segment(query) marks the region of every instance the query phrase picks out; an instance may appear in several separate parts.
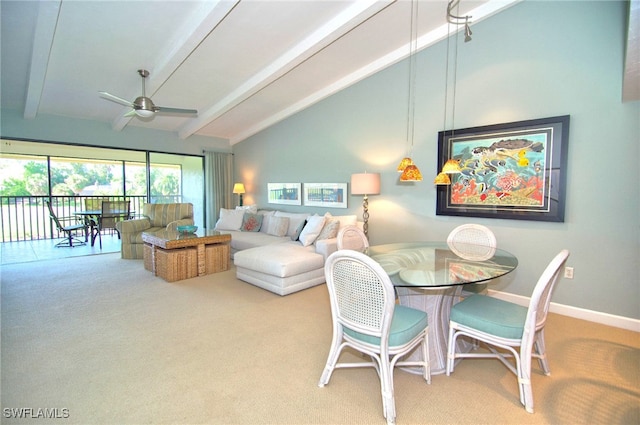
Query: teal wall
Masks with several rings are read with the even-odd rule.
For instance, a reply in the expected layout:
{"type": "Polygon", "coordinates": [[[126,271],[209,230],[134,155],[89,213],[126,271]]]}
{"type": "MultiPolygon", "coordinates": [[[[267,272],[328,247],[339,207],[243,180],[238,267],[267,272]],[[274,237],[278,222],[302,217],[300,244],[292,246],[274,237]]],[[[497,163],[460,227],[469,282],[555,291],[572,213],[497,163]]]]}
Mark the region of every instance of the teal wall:
{"type": "MultiPolygon", "coordinates": [[[[525,1],[473,26],[473,42],[459,45],[455,129],[562,115],[571,115],[568,158],[565,223],[435,216],[435,188],[431,182],[436,173],[437,134],[444,126],[444,102],[446,41],[422,51],[418,57],[415,144],[412,155],[426,179],[418,183],[400,183],[395,168],[408,149],[405,141],[408,69],[406,61],[388,68],[262,132],[233,146],[237,181],[244,181],[247,191],[244,201],[274,208],[278,205],[267,205],[267,182],[348,182],[352,173],[368,171],[382,173],[382,194],[370,198],[370,237],[373,244],[418,240],[443,240],[459,223],[474,222],[489,226],[496,234],[499,246],[514,253],[521,260],[517,270],[491,287],[517,295],[529,296],[542,270],[557,252],[566,247],[572,252],[567,265],[575,268],[574,280],[561,279],[553,299],[557,303],[636,319],[640,319],[640,173],[640,102],[621,103],[627,2],[563,1],[547,2],[525,1]]],[[[333,214],[361,213],[361,196],[350,196],[348,209],[331,210],[333,214]]],[[[301,206],[281,209],[315,212],[324,210],[301,206]]]]}
{"type": "Polygon", "coordinates": [[[192,136],[183,140],[175,133],[127,125],[122,131],[114,131],[109,123],[75,119],[57,116],[38,114],[36,118],[31,120],[25,120],[22,116],[21,112],[12,110],[1,110],[0,115],[0,135],[6,139],[14,138],[19,139],[36,140],[98,146],[113,147],[161,152],[202,155],[203,150],[226,152],[232,151],[227,140],[198,136],[192,136]]]}
{"type": "MultiPolygon", "coordinates": [[[[39,114],[35,119],[25,120],[20,112],[12,110],[1,110],[0,115],[0,136],[5,139],[34,140],[48,142],[58,142],[114,148],[123,148],[144,151],[196,155],[201,157],[204,151],[232,152],[228,140],[197,136],[192,136],[185,140],[180,139],[176,133],[131,126],[127,126],[121,131],[114,131],[109,123],[39,114]]],[[[204,187],[202,158],[183,157],[171,159],[182,161],[183,177],[183,189],[182,194],[185,202],[191,202],[194,206],[194,222],[203,228],[205,210],[204,187]]],[[[1,146],[0,150],[7,150],[6,146],[1,146]]],[[[48,150],[39,154],[51,154],[48,150]]],[[[151,160],[159,157],[156,153],[151,160]]]]}

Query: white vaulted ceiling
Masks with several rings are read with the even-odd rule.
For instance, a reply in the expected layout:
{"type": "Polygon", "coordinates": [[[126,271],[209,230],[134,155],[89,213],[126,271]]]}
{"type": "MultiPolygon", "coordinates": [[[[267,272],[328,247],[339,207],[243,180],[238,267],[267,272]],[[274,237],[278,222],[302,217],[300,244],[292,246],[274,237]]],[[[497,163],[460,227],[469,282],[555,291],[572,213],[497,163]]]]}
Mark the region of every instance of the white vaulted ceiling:
{"type": "MultiPolygon", "coordinates": [[[[224,138],[234,144],[328,96],[406,57],[409,52],[410,1],[385,0],[300,0],[296,1],[248,0],[216,1],[83,1],[75,0],[15,1],[1,0],[2,47],[1,52],[2,108],[22,110],[26,119],[46,114],[110,122],[116,132],[130,125],[176,132],[183,140],[194,134],[224,138]],[[99,97],[98,92],[104,91],[131,101],[141,94],[141,81],[136,69],[149,69],[146,93],[159,106],[198,109],[198,116],[156,115],[152,120],[123,116],[131,109],[99,97]]],[[[446,0],[419,1],[418,36],[420,49],[446,37],[446,0]]],[[[475,23],[512,5],[519,0],[462,0],[458,14],[471,14],[475,23]]]]}

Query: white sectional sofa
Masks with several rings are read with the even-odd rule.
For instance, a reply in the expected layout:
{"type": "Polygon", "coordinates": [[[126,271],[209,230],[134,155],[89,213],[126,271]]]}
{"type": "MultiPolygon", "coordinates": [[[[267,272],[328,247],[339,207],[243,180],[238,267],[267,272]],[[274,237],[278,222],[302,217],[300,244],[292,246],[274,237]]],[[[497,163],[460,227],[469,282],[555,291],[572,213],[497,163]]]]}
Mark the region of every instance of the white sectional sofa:
{"type": "Polygon", "coordinates": [[[237,278],[280,295],[287,295],[325,282],[324,273],[324,262],[329,255],[337,250],[336,234],[342,226],[357,225],[362,227],[362,222],[358,222],[356,215],[333,216],[330,212],[323,215],[267,210],[262,210],[249,206],[233,210],[221,209],[220,218],[216,224],[216,230],[232,235],[231,248],[237,278]]]}

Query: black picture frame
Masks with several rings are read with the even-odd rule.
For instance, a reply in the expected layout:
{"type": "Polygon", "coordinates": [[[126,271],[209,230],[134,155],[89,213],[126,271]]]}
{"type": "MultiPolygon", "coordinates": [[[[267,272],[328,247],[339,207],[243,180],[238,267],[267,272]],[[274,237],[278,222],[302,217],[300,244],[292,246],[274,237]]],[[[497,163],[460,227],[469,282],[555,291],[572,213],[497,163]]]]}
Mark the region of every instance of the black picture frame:
{"type": "Polygon", "coordinates": [[[570,115],[560,116],[438,132],[438,172],[447,160],[454,159],[459,161],[462,173],[450,174],[451,185],[437,185],[436,215],[458,216],[560,222],[564,222],[566,189],[566,174],[570,115]]]}

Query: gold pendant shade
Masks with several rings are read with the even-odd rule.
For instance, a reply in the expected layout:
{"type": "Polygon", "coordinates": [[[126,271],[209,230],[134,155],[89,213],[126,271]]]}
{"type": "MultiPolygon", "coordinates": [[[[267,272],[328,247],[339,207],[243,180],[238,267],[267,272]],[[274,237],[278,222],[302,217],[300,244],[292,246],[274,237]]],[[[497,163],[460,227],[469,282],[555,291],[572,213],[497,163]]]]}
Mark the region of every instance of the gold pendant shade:
{"type": "Polygon", "coordinates": [[[451,174],[460,173],[461,171],[460,164],[459,166],[459,161],[452,159],[448,159],[450,160],[447,160],[443,167],[441,172],[447,174],[451,174]]]}
{"type": "Polygon", "coordinates": [[[451,180],[448,174],[454,174],[461,173],[461,169],[458,161],[453,159],[448,159],[445,163],[442,168],[441,172],[438,174],[434,180],[434,184],[439,185],[451,185],[451,180]]]}
{"type": "Polygon", "coordinates": [[[434,184],[437,185],[450,185],[451,181],[449,177],[446,173],[442,172],[438,174],[434,180],[434,184]]]}
{"type": "Polygon", "coordinates": [[[421,181],[424,179],[423,178],[420,171],[416,165],[412,164],[406,167],[403,172],[400,178],[400,181],[421,181]]]}
{"type": "Polygon", "coordinates": [[[411,158],[407,157],[406,157],[402,159],[397,168],[397,171],[401,173],[405,170],[407,166],[412,165],[413,165],[413,162],[411,158]]]}

